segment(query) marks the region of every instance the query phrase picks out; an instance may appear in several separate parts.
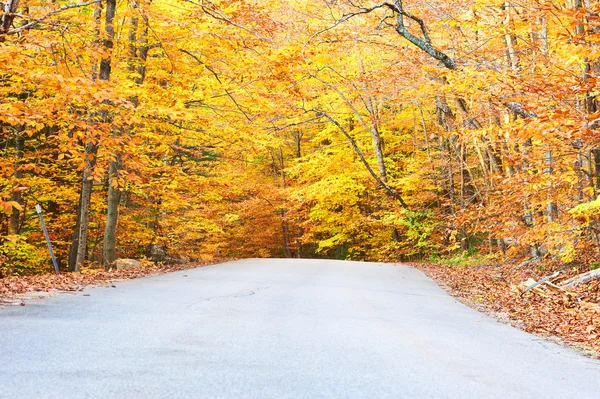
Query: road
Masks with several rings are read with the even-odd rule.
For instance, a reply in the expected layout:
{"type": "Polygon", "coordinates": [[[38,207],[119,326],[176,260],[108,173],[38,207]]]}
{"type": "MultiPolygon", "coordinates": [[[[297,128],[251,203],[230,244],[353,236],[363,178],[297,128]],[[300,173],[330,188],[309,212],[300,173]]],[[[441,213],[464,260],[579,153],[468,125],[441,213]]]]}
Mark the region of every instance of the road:
{"type": "Polygon", "coordinates": [[[316,260],[265,260],[251,259],[119,283],[115,287],[98,287],[74,294],[64,294],[0,310],[0,398],[374,398],[555,398],[600,398],[600,363],[557,345],[498,322],[457,302],[416,269],[400,265],[316,260]]]}

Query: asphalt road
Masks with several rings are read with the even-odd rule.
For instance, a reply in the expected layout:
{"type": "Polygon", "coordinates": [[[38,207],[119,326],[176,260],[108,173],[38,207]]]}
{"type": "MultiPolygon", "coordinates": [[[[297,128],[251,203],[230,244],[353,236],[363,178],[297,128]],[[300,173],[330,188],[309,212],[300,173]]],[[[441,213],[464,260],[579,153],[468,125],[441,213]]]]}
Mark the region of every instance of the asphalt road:
{"type": "Polygon", "coordinates": [[[368,263],[304,260],[246,260],[120,283],[114,288],[94,288],[75,294],[64,294],[0,310],[0,398],[371,398],[528,398],[600,398],[600,363],[500,323],[455,301],[418,270],[403,266],[368,263]]]}

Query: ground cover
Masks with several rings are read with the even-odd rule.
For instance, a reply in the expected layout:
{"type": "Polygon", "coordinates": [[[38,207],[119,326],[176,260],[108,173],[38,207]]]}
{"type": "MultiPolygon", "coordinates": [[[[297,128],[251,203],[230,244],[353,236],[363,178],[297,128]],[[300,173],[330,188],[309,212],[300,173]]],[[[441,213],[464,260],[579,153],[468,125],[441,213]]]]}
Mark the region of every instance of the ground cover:
{"type": "Polygon", "coordinates": [[[550,338],[554,338],[593,357],[600,357],[600,279],[596,278],[577,284],[571,284],[576,280],[589,275],[589,270],[584,273],[578,268],[562,268],[559,273],[549,271],[536,262],[529,262],[519,265],[510,264],[470,266],[466,267],[424,263],[410,263],[437,282],[443,288],[463,302],[477,309],[491,314],[498,318],[526,331],[550,338]],[[556,275],[543,282],[546,277],[556,275]]]}
{"type": "Polygon", "coordinates": [[[218,261],[210,262],[192,262],[184,264],[162,265],[149,262],[143,267],[127,270],[118,270],[104,271],[103,269],[85,268],[79,273],[48,274],[25,276],[11,276],[0,279],[0,306],[15,304],[25,306],[27,299],[46,296],[51,293],[62,292],[72,292],[83,291],[86,287],[102,285],[112,285],[119,281],[151,276],[165,273],[206,266],[218,263],[218,261]]]}

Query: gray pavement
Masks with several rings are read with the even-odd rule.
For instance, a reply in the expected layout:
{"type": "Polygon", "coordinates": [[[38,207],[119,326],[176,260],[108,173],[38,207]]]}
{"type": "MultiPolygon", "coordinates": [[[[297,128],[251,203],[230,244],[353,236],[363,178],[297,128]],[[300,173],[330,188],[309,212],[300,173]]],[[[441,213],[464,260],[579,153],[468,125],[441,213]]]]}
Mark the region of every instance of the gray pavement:
{"type": "Polygon", "coordinates": [[[501,323],[457,302],[416,269],[400,265],[314,260],[265,260],[251,259],[120,283],[114,288],[98,287],[75,294],[63,294],[0,310],[0,398],[380,398],[600,398],[600,363],[501,323]]]}

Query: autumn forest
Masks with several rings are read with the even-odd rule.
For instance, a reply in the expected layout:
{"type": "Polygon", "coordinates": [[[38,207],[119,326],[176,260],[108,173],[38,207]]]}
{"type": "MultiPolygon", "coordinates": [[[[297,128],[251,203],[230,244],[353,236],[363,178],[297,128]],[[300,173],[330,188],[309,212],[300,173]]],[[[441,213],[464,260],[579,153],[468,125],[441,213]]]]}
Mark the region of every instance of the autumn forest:
{"type": "Polygon", "coordinates": [[[149,249],[163,247],[166,260],[203,260],[244,257],[310,257],[382,261],[425,261],[456,257],[547,259],[565,264],[597,257],[600,244],[600,112],[597,83],[600,66],[600,3],[592,1],[391,0],[387,1],[217,0],[6,0],[0,18],[0,276],[46,273],[53,268],[34,205],[40,205],[61,270],[75,271],[92,264],[109,268],[115,259],[150,257],[149,249]]]}

